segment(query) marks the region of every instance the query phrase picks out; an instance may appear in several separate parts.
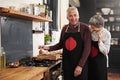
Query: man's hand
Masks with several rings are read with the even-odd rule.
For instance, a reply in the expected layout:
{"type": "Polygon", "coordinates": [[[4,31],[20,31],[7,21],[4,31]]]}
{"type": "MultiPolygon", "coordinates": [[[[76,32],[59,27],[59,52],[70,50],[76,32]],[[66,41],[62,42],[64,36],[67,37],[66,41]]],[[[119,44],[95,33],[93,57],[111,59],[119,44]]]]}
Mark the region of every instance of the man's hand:
{"type": "Polygon", "coordinates": [[[40,49],[49,50],[49,46],[41,45],[38,47],[40,49]]]}
{"type": "Polygon", "coordinates": [[[75,68],[74,75],[76,77],[82,73],[82,67],[78,66],[75,68]]]}

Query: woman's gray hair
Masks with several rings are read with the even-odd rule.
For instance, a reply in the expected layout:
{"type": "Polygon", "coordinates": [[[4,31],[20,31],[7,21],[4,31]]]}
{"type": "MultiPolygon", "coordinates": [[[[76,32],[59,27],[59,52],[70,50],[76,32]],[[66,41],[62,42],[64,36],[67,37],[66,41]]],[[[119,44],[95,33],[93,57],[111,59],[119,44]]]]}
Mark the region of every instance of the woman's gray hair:
{"type": "Polygon", "coordinates": [[[99,27],[104,27],[104,18],[99,14],[95,15],[94,16],[90,18],[89,22],[90,24],[95,26],[96,27],[101,28],[99,27]]]}
{"type": "Polygon", "coordinates": [[[73,7],[69,7],[67,10],[67,17],[71,11],[76,11],[79,16],[79,14],[78,9],[76,7],[72,6],[73,7]]]}

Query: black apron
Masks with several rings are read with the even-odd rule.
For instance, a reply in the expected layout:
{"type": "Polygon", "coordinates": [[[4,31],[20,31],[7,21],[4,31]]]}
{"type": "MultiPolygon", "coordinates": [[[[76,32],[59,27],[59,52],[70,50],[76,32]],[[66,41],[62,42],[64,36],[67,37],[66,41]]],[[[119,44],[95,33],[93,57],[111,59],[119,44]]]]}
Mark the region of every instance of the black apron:
{"type": "Polygon", "coordinates": [[[63,38],[63,59],[62,57],[63,63],[63,72],[64,80],[87,80],[87,74],[86,67],[88,66],[84,65],[86,66],[84,67],[81,75],[76,77],[74,77],[74,71],[76,67],[77,66],[79,61],[80,61],[81,55],[82,57],[84,43],[81,37],[80,32],[80,25],[78,28],[78,32],[70,33],[67,32],[67,29],[69,28],[67,28],[63,38]]]}
{"type": "Polygon", "coordinates": [[[88,80],[107,80],[107,66],[106,68],[107,61],[106,56],[99,51],[98,42],[99,41],[92,41],[91,51],[90,56],[88,60],[88,80]]]}

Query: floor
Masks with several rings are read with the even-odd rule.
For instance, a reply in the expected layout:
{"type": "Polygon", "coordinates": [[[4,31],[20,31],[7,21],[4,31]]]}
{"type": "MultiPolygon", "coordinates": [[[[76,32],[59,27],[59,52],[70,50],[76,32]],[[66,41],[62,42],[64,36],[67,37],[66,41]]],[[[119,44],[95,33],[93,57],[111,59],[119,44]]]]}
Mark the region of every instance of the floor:
{"type": "Polygon", "coordinates": [[[108,73],[108,80],[120,80],[120,73],[108,73]]]}

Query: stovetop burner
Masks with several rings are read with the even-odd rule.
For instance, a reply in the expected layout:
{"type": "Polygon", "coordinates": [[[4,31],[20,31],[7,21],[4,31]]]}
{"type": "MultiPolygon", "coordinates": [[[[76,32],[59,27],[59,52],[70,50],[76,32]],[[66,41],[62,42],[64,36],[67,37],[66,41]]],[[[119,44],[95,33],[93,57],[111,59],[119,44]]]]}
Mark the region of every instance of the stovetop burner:
{"type": "Polygon", "coordinates": [[[35,58],[34,58],[26,57],[28,58],[24,58],[19,61],[21,66],[30,66],[43,67],[48,67],[52,65],[58,61],[56,60],[50,60],[42,59],[44,60],[39,60],[35,58]]]}

